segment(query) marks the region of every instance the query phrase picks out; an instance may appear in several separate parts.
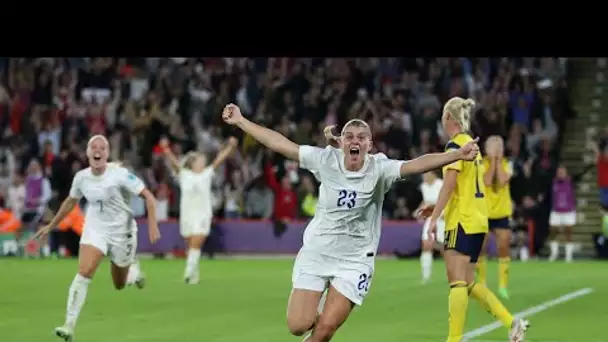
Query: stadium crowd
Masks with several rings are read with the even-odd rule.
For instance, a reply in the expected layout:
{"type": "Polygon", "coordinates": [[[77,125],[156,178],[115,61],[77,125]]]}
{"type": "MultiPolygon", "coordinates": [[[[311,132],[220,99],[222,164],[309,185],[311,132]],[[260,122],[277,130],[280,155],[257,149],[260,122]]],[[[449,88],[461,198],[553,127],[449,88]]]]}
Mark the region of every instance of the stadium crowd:
{"type": "MultiPolygon", "coordinates": [[[[196,148],[213,156],[231,134],[240,139],[240,147],[214,180],[214,202],[218,216],[228,218],[272,218],[281,222],[313,216],[317,195],[314,177],[298,169],[298,165],[259,147],[250,137],[242,136],[222,123],[219,112],[229,102],[237,104],[248,117],[274,128],[300,144],[325,145],[323,128],[328,125],[339,125],[353,118],[367,119],[373,131],[375,149],[395,158],[410,159],[425,153],[441,151],[447,139],[439,124],[443,103],[451,96],[471,97],[478,101],[472,131],[483,140],[491,135],[503,135],[515,172],[511,187],[519,221],[534,216],[540,207],[547,207],[545,192],[554,175],[564,120],[573,113],[565,95],[567,83],[565,61],[552,58],[1,58],[0,67],[0,193],[5,207],[19,217],[35,206],[35,211],[47,205],[53,211],[67,195],[73,174],[86,164],[85,148],[88,137],[94,134],[107,134],[112,146],[112,159],[121,161],[141,176],[157,197],[159,220],[178,216],[179,188],[166,164],[158,143],[162,137],[168,137],[177,156],[196,148]],[[51,193],[29,191],[37,198],[26,198],[24,179],[41,172],[49,180],[51,193]]],[[[417,177],[401,183],[390,192],[385,207],[387,219],[409,220],[421,199],[418,187],[421,180],[417,177]]],[[[145,216],[143,200],[134,197],[132,207],[137,216],[145,216]]]]}

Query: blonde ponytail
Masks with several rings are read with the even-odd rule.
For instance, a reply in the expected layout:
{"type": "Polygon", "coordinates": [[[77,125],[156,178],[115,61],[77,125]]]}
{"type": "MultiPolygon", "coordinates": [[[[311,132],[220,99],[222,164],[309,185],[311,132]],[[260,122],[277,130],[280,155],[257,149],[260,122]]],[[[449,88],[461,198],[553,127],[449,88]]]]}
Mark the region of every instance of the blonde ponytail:
{"type": "Polygon", "coordinates": [[[460,97],[454,97],[448,100],[444,106],[443,112],[449,113],[456,122],[458,122],[464,132],[468,132],[470,130],[472,115],[472,110],[476,104],[474,100],[469,98],[468,99],[464,99],[460,97]]]}

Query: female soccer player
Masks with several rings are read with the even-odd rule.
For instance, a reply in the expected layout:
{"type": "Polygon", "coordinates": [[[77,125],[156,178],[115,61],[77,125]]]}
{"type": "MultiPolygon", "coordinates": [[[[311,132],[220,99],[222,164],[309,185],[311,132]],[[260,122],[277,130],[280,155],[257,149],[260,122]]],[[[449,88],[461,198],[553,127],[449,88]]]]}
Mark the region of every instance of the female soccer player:
{"type": "Polygon", "coordinates": [[[88,287],[100,263],[107,253],[111,256],[111,271],[114,287],[118,290],[125,288],[128,272],[140,272],[135,257],[137,242],[137,226],[129,206],[131,195],[139,195],[145,199],[148,217],[148,231],[150,242],[155,243],[160,237],[156,217],[154,197],[139,178],[122,167],[108,164],[109,144],[103,135],[95,135],[89,140],[86,153],[89,160],[89,167],[79,171],[75,174],[69,194],[49,224],[38,231],[34,238],[45,236],[60,223],[77,204],[81,198],[85,197],[88,203],[85,216],[85,221],[79,254],[79,269],[69,289],[66,320],[64,325],[55,329],[55,334],[67,342],[72,340],[77,319],[84,304],[88,287]]]}
{"type": "Polygon", "coordinates": [[[424,172],[463,159],[472,160],[478,155],[478,148],[474,140],[457,150],[445,153],[429,154],[408,162],[388,159],[384,154],[369,154],[372,142],[370,128],[364,121],[354,119],[345,124],[339,139],[340,149],[329,147],[324,149],[310,146],[299,146],[279,133],[256,124],[243,117],[238,107],[230,103],[223,111],[223,118],[227,123],[238,127],[268,148],[288,158],[299,162],[301,167],[310,170],[321,182],[316,212],[306,229],[303,239],[303,245],[295,261],[292,278],[293,286],[287,309],[287,325],[293,335],[300,336],[312,329],[312,333],[304,339],[309,342],[329,341],[348,316],[355,305],[361,305],[370,287],[374,270],[374,262],[379,240],[384,196],[394,182],[409,174],[424,172]],[[327,288],[327,295],[324,309],[317,319],[317,311],[322,294],[327,288]]]}
{"type": "Polygon", "coordinates": [[[228,145],[220,151],[211,165],[207,165],[205,154],[190,151],[185,158],[182,166],[171,151],[168,140],[161,140],[161,146],[174,171],[178,175],[181,192],[180,203],[180,232],[185,241],[188,248],[184,279],[187,284],[199,284],[199,264],[202,247],[210,231],[213,217],[211,198],[212,179],[215,170],[234,150],[238,143],[237,138],[231,137],[228,141],[228,145]]]}
{"type": "MultiPolygon", "coordinates": [[[[422,283],[424,284],[428,282],[432,273],[433,253],[436,248],[437,250],[436,242],[443,244],[444,240],[444,220],[440,217],[437,222],[437,232],[435,235],[435,240],[429,239],[430,218],[425,219],[422,235],[422,250],[420,258],[422,277],[422,283]]],[[[433,206],[436,204],[443,182],[433,170],[423,174],[423,181],[420,185],[420,189],[423,199],[417,211],[429,206],[433,206]]]]}
{"type": "MultiPolygon", "coordinates": [[[[485,196],[487,205],[489,221],[489,229],[493,231],[496,237],[499,267],[499,285],[498,292],[501,297],[505,299],[509,299],[508,290],[507,291],[511,251],[511,234],[510,219],[512,215],[512,202],[509,183],[512,175],[512,168],[509,162],[504,156],[504,143],[502,137],[498,136],[492,136],[487,139],[485,144],[486,156],[483,160],[484,172],[483,179],[486,191],[485,196]]],[[[478,279],[480,283],[486,285],[487,265],[487,234],[480,256],[477,263],[478,279]]]]}
{"type": "MultiPolygon", "coordinates": [[[[433,237],[437,230],[437,222],[443,211],[445,222],[444,256],[450,288],[449,297],[449,332],[447,342],[459,342],[463,337],[469,295],[480,301],[483,306],[503,323],[510,330],[509,337],[511,342],[522,342],[528,325],[528,321],[514,318],[503,305],[486,286],[474,281],[474,268],[482,248],[483,242],[488,231],[488,216],[485,198],[485,185],[483,181],[483,168],[482,159],[479,155],[471,162],[457,161],[443,168],[444,180],[437,203],[432,212],[430,224],[430,233],[433,237]]],[[[453,97],[444,105],[442,119],[443,130],[452,138],[446,145],[446,151],[457,150],[474,140],[467,133],[470,127],[471,110],[474,105],[474,100],[453,97]]]]}

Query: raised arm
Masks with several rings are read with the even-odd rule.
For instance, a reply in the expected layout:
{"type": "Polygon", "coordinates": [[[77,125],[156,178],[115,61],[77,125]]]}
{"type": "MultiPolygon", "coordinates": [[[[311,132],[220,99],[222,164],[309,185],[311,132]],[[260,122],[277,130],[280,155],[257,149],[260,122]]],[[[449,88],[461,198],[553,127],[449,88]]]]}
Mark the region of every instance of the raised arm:
{"type": "Polygon", "coordinates": [[[162,138],[160,142],[160,145],[162,149],[163,153],[165,157],[169,162],[172,169],[175,173],[176,174],[178,174],[180,169],[180,164],[177,158],[173,153],[170,148],[168,139],[164,138],[162,138]]]}
{"type": "Polygon", "coordinates": [[[497,169],[497,162],[496,158],[490,157],[489,158],[489,163],[490,165],[488,169],[484,171],[483,179],[486,186],[490,186],[493,185],[495,177],[496,177],[497,169]]]}
{"type": "Polygon", "coordinates": [[[426,154],[410,161],[401,164],[400,170],[400,174],[402,178],[410,174],[418,173],[422,173],[439,168],[457,161],[462,160],[470,161],[475,159],[479,151],[479,147],[477,145],[478,138],[469,142],[460,148],[441,153],[434,153],[426,154]]]}
{"type": "Polygon", "coordinates": [[[230,137],[228,140],[228,144],[221,150],[220,151],[211,165],[214,169],[218,167],[235,151],[235,149],[238,145],[238,140],[234,137],[230,137]]]}
{"type": "Polygon", "coordinates": [[[284,156],[289,159],[296,161],[299,161],[299,146],[281,134],[277,132],[254,123],[243,117],[237,105],[230,104],[225,107],[222,117],[226,123],[236,126],[253,137],[257,141],[271,150],[284,156]]]}
{"type": "Polygon", "coordinates": [[[504,166],[503,168],[502,160],[498,159],[493,163],[495,163],[495,167],[494,165],[497,181],[499,186],[501,187],[509,183],[510,180],[512,175],[512,171],[510,165],[509,167],[508,165],[506,170],[504,166]]]}

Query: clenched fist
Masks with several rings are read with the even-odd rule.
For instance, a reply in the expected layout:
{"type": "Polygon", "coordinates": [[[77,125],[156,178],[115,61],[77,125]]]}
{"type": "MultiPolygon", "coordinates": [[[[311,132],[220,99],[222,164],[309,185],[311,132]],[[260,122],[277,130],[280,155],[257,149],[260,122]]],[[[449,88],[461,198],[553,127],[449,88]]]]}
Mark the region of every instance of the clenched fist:
{"type": "Polygon", "coordinates": [[[233,104],[228,104],[224,109],[222,115],[223,120],[227,123],[231,125],[235,125],[242,121],[243,117],[239,108],[239,107],[233,104]]]}

